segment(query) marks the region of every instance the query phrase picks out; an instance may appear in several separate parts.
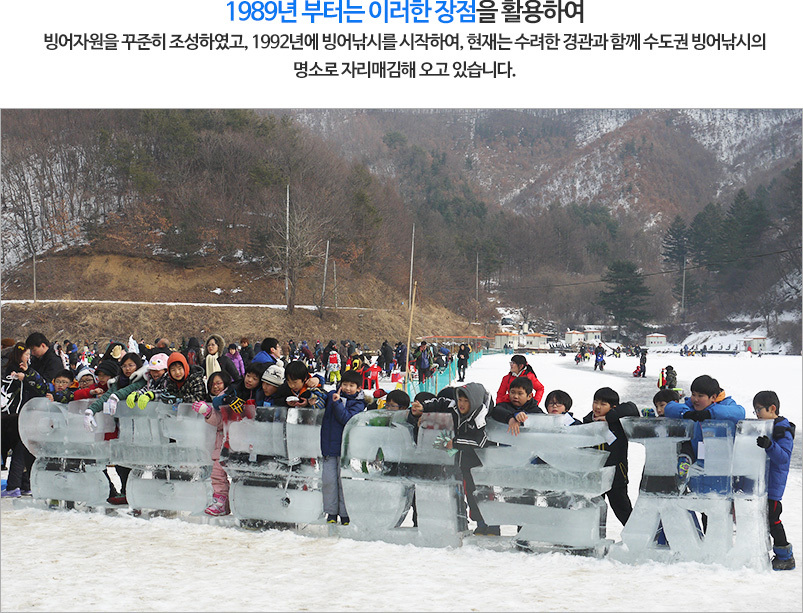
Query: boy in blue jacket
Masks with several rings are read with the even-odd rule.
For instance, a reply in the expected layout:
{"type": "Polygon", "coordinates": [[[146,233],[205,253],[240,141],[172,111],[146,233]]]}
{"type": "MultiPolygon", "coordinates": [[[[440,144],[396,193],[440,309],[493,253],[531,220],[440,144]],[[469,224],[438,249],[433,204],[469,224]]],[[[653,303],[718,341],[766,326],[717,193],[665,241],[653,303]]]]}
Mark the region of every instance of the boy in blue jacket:
{"type": "Polygon", "coordinates": [[[692,381],[691,390],[691,396],[686,398],[684,402],[668,402],[664,408],[664,416],[668,418],[677,418],[688,419],[697,422],[691,440],[691,448],[692,454],[682,453],[679,459],[678,473],[682,479],[687,476],[690,464],[694,462],[694,458],[704,458],[704,452],[701,453],[700,445],[704,445],[701,424],[705,420],[720,420],[731,421],[734,425],[739,421],[745,419],[745,409],[737,403],[721,389],[717,380],[707,375],[701,375],[692,381]]]}
{"type": "Polygon", "coordinates": [[[794,443],[795,425],[779,414],[780,403],[777,394],[772,391],[761,391],[754,396],[753,403],[754,411],[758,419],[774,420],[772,436],[757,436],[757,445],[765,450],[770,460],[768,479],[768,510],[769,528],[773,541],[773,549],[775,556],[772,561],[772,569],[777,570],[791,570],[796,567],[791,545],[788,541],[780,517],[782,510],[781,499],[783,495],[790,467],[790,461],[794,443]]]}
{"type": "MultiPolygon", "coordinates": [[[[678,457],[678,469],[679,489],[684,489],[689,480],[692,465],[702,468],[705,455],[701,423],[706,420],[729,421],[735,425],[741,420],[745,419],[745,409],[737,403],[721,389],[717,380],[707,375],[700,375],[691,384],[691,396],[686,398],[684,403],[668,402],[664,408],[664,416],[668,418],[677,418],[688,419],[696,422],[690,443],[683,442],[678,457]]],[[[701,514],[703,533],[707,528],[707,515],[701,514]]],[[[709,483],[703,484],[704,488],[717,486],[709,483]]]]}
{"type": "Polygon", "coordinates": [[[321,449],[323,458],[322,469],[322,488],[324,511],[327,515],[327,523],[337,523],[338,514],[342,525],[348,525],[350,521],[348,516],[341,482],[340,463],[343,429],[352,416],[365,410],[365,398],[362,388],[362,374],[354,370],[348,370],[343,373],[339,389],[331,392],[327,395],[325,409],[321,427],[321,449]]]}

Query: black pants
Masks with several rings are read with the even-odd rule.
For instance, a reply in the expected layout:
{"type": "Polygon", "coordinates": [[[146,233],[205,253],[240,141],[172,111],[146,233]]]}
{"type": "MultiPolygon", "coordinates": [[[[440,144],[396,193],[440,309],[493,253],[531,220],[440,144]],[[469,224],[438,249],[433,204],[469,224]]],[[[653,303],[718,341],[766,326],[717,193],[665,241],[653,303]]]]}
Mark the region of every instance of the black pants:
{"type": "Polygon", "coordinates": [[[466,369],[466,365],[459,362],[458,363],[457,370],[458,374],[458,378],[462,381],[465,379],[466,369]]]}
{"type": "Polygon", "coordinates": [[[476,497],[474,493],[476,486],[474,482],[469,468],[461,468],[463,479],[466,498],[469,510],[469,517],[477,523],[478,527],[483,527],[487,525],[480,511],[476,497]]]}
{"type": "Polygon", "coordinates": [[[615,487],[605,493],[610,506],[620,523],[624,526],[632,512],[632,505],[629,499],[626,485],[619,487],[615,487]]]}
{"type": "Polygon", "coordinates": [[[782,506],[781,501],[768,500],[768,516],[770,533],[772,537],[774,547],[784,547],[789,545],[783,525],[780,520],[780,516],[782,512],[782,506]]]}
{"type": "Polygon", "coordinates": [[[22,490],[31,490],[30,477],[32,466],[36,458],[30,452],[24,444],[19,434],[18,415],[6,416],[2,423],[2,459],[4,468],[9,450],[12,456],[7,479],[7,490],[12,490],[18,488],[22,490]]]}
{"type": "Polygon", "coordinates": [[[18,415],[13,415],[3,414],[0,435],[0,446],[2,449],[2,469],[6,469],[6,464],[9,453],[13,451],[20,438],[18,427],[18,415]]]}
{"type": "Polygon", "coordinates": [[[7,490],[12,490],[18,488],[22,490],[31,490],[30,477],[33,464],[36,459],[25,446],[21,439],[19,439],[13,449],[11,463],[9,470],[7,481],[7,490]]]}
{"type": "Polygon", "coordinates": [[[471,469],[482,465],[477,455],[473,449],[460,450],[458,463],[463,479],[465,494],[467,503],[469,510],[469,517],[477,523],[479,528],[487,525],[480,511],[476,497],[474,493],[476,486],[471,473],[471,469]]]}

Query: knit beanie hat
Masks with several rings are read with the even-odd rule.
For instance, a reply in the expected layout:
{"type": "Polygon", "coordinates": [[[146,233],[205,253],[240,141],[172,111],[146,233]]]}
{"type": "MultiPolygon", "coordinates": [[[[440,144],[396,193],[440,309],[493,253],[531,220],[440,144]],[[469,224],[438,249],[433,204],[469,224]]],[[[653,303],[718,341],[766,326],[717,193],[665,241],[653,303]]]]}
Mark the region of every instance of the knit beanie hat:
{"type": "Polygon", "coordinates": [[[100,362],[96,369],[96,373],[104,373],[110,377],[114,377],[118,376],[120,372],[120,368],[116,362],[112,360],[107,359],[100,362]]]}
{"type": "Polygon", "coordinates": [[[284,368],[276,364],[272,364],[266,369],[262,375],[261,380],[268,383],[279,387],[283,382],[284,384],[285,372],[284,368]]]}
{"type": "Polygon", "coordinates": [[[97,381],[94,370],[87,366],[85,366],[80,369],[76,375],[75,380],[76,381],[80,382],[81,379],[86,376],[91,376],[94,382],[98,382],[97,381]]]}

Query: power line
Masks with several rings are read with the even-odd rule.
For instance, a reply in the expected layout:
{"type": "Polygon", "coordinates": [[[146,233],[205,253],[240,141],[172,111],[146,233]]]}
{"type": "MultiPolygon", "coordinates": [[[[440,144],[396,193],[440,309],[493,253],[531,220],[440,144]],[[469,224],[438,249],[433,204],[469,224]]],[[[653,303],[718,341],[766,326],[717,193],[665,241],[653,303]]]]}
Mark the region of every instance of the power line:
{"type": "MultiPolygon", "coordinates": [[[[794,251],[799,251],[802,247],[782,250],[760,254],[751,255],[729,260],[721,260],[716,262],[717,265],[742,261],[748,259],[754,259],[787,253],[794,251]]],[[[562,284],[527,286],[518,286],[518,288],[525,289],[533,289],[574,286],[579,285],[587,285],[606,282],[601,278],[597,280],[562,284]]],[[[650,277],[681,272],[683,268],[677,268],[657,272],[641,273],[641,277],[650,277]]],[[[685,271],[694,270],[708,267],[705,265],[699,264],[695,266],[686,266],[685,271]]]]}
{"type": "MultiPolygon", "coordinates": [[[[602,283],[606,282],[600,277],[599,279],[566,283],[556,284],[520,285],[516,285],[514,289],[541,289],[567,287],[588,285],[602,283]]],[[[801,247],[794,247],[794,248],[747,256],[729,260],[720,260],[714,263],[718,265],[742,261],[749,259],[755,259],[797,251],[801,251],[801,247]]],[[[655,272],[642,273],[641,277],[650,277],[681,272],[683,268],[678,268],[655,272]]],[[[438,291],[453,291],[465,289],[463,286],[453,286],[451,287],[439,285],[436,289],[438,291]]],[[[686,266],[686,271],[707,268],[703,263],[695,266],[686,266]]]]}

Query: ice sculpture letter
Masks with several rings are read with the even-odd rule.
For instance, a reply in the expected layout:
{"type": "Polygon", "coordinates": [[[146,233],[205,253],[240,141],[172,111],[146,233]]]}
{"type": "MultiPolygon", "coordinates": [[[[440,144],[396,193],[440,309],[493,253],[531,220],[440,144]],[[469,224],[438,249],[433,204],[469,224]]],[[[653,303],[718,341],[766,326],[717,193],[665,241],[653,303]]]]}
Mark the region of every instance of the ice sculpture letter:
{"type": "Polygon", "coordinates": [[[682,444],[690,439],[694,422],[680,419],[624,418],[622,422],[630,441],[644,444],[646,453],[644,472],[637,501],[622,534],[622,542],[610,550],[610,557],[626,562],[659,561],[663,562],[692,561],[723,564],[731,567],[752,566],[761,569],[768,568],[767,491],[766,474],[768,461],[763,449],[756,446],[756,437],[771,434],[772,423],[764,420],[744,420],[736,423],[709,420],[702,423],[704,454],[686,471],[678,468],[682,444]]]}

